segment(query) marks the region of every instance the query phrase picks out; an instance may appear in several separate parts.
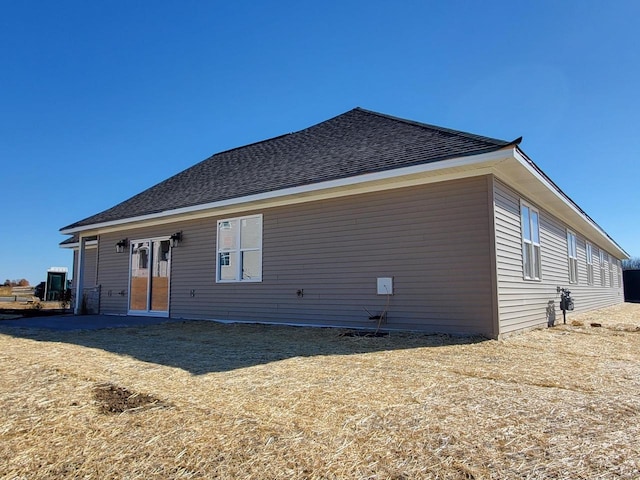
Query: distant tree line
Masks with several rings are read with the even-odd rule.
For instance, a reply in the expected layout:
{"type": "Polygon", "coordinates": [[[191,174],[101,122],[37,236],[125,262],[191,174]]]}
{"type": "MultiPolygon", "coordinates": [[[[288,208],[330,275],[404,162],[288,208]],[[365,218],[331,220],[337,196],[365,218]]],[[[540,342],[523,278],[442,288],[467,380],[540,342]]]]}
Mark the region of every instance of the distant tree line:
{"type": "Polygon", "coordinates": [[[21,287],[29,286],[29,281],[25,279],[16,280],[12,280],[6,279],[3,285],[3,286],[12,287],[20,286],[21,287]]]}
{"type": "Polygon", "coordinates": [[[624,260],[622,260],[622,269],[625,270],[640,270],[640,257],[632,257],[632,258],[624,260]]]}

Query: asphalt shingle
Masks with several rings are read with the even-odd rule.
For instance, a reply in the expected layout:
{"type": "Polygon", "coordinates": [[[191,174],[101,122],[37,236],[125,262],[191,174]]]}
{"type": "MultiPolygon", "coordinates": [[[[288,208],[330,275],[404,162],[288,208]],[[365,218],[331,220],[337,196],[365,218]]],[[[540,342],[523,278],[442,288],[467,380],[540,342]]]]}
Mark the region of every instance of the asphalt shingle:
{"type": "Polygon", "coordinates": [[[203,161],[111,208],[63,228],[64,230],[162,212],[283,189],[415,165],[435,162],[451,158],[493,151],[514,143],[397,118],[359,108],[355,109],[300,131],[215,154],[203,161]]]}

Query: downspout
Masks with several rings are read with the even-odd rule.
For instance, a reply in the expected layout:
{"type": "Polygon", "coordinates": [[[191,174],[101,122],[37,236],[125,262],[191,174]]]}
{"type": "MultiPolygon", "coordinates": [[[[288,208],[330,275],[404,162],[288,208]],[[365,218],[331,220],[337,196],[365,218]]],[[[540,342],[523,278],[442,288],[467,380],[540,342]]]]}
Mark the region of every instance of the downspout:
{"type": "Polygon", "coordinates": [[[98,234],[96,237],[97,244],[96,245],[96,265],[95,270],[93,273],[93,284],[94,286],[98,286],[99,273],[100,257],[100,237],[98,234]]]}
{"type": "Polygon", "coordinates": [[[82,286],[84,283],[84,268],[86,241],[85,237],[80,237],[79,242],[78,257],[76,277],[77,278],[76,285],[74,314],[78,315],[80,311],[81,303],[82,290],[82,286]]]}

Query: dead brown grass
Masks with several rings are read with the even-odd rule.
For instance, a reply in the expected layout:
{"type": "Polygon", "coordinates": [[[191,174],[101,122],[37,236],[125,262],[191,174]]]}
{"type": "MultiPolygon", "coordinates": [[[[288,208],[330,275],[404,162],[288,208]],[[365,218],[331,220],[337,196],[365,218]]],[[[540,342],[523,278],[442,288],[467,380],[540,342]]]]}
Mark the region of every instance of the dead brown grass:
{"type": "Polygon", "coordinates": [[[343,337],[335,330],[187,322],[143,328],[59,333],[24,331],[21,338],[0,333],[0,478],[106,478],[339,479],[624,478],[640,478],[640,331],[640,305],[627,304],[593,313],[569,316],[577,323],[531,332],[502,341],[394,334],[387,338],[343,337]],[[125,401],[132,396],[149,400],[140,408],[122,409],[122,413],[105,413],[95,388],[107,385],[125,401]]]}
{"type": "Polygon", "coordinates": [[[0,302],[0,321],[5,320],[11,320],[21,318],[25,316],[32,316],[49,313],[53,311],[62,312],[60,302],[48,301],[47,302],[39,301],[36,297],[20,298],[16,301],[8,302],[0,302]]]}
{"type": "Polygon", "coordinates": [[[29,297],[28,299],[19,297],[19,301],[7,302],[0,302],[0,311],[5,310],[28,310],[36,308],[43,310],[53,310],[60,309],[60,302],[54,301],[40,301],[35,297],[29,297]]]}

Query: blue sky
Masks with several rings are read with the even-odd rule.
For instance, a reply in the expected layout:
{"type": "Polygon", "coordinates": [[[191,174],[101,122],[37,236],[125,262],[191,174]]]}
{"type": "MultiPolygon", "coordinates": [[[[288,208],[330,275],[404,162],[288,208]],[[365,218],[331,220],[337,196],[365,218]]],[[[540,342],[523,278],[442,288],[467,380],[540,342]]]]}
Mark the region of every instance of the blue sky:
{"type": "Polygon", "coordinates": [[[640,165],[640,61],[637,30],[640,2],[550,1],[300,1],[139,1],[0,1],[0,192],[4,199],[0,224],[0,280],[26,278],[33,284],[44,280],[49,266],[71,266],[72,252],[59,248],[60,228],[110,207],[217,152],[298,130],[359,106],[396,116],[508,140],[524,136],[521,148],[632,256],[640,256],[640,165]]]}

